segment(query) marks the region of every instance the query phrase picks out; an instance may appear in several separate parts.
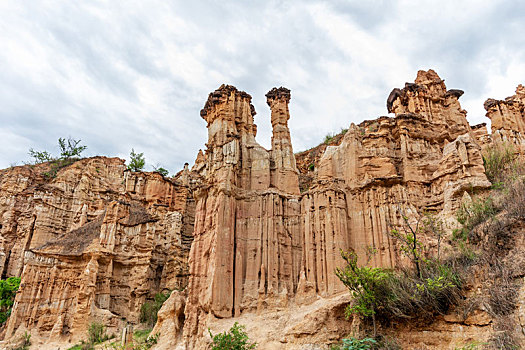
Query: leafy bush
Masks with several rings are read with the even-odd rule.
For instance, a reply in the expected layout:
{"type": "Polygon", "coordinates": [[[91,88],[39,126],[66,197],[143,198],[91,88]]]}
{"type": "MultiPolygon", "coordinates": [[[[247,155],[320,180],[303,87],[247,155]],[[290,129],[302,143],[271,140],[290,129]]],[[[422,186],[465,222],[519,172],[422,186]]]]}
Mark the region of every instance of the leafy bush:
{"type": "Polygon", "coordinates": [[[349,304],[345,311],[346,317],[349,318],[354,314],[366,317],[372,317],[374,328],[374,337],[376,333],[375,317],[378,305],[381,301],[379,299],[384,296],[386,282],[391,276],[391,272],[381,268],[374,268],[365,266],[358,267],[357,262],[358,258],[356,252],[347,252],[341,251],[341,255],[347,265],[343,268],[336,268],[335,274],[350,291],[355,300],[354,304],[349,304]]]}
{"type": "Polygon", "coordinates": [[[106,328],[103,324],[97,322],[93,322],[89,325],[88,332],[88,342],[91,344],[97,344],[105,341],[109,339],[109,336],[105,334],[106,328]]]}
{"type": "Polygon", "coordinates": [[[63,138],[59,138],[58,142],[60,150],[60,159],[66,159],[64,160],[70,159],[76,157],[80,157],[81,153],[88,147],[79,144],[82,140],[76,140],[69,137],[67,140],[63,138]]]}
{"type": "Polygon", "coordinates": [[[37,164],[46,162],[50,162],[56,159],[48,152],[46,151],[37,151],[32,148],[30,148],[28,154],[29,152],[30,157],[34,158],[34,163],[37,164]]]}
{"type": "Polygon", "coordinates": [[[212,350],[244,350],[255,349],[257,345],[255,342],[250,342],[248,336],[245,331],[245,326],[239,325],[236,321],[228,332],[220,333],[214,336],[209,329],[209,333],[212,339],[212,350]]]}
{"type": "Polygon", "coordinates": [[[150,326],[153,327],[157,321],[157,315],[164,302],[169,298],[171,292],[166,293],[159,293],[155,295],[153,301],[147,301],[141,306],[140,315],[140,322],[145,323],[150,326]]]}
{"type": "Polygon", "coordinates": [[[501,145],[496,145],[486,148],[483,155],[483,161],[487,177],[493,184],[502,180],[506,172],[514,170],[516,165],[515,158],[516,150],[512,144],[505,143],[501,145]]]}
{"type": "Polygon", "coordinates": [[[372,349],[373,346],[377,344],[376,340],[372,338],[367,338],[359,339],[351,337],[352,338],[344,339],[342,341],[342,346],[339,348],[342,350],[363,350],[372,349]]]}
{"type": "Polygon", "coordinates": [[[0,280],[0,325],[6,322],[9,317],[10,316],[16,293],[19,288],[21,279],[18,277],[10,277],[5,280],[0,280]]]}
{"type": "Polygon", "coordinates": [[[76,140],[69,137],[67,140],[64,138],[59,138],[58,142],[60,151],[60,156],[58,157],[52,156],[48,151],[37,151],[32,148],[29,149],[29,154],[34,160],[34,164],[37,164],[46,162],[50,162],[50,170],[42,174],[49,178],[54,178],[60,169],[73,163],[78,160],[81,154],[88,146],[79,145],[82,140],[76,140]]]}
{"type": "Polygon", "coordinates": [[[132,149],[130,153],[130,162],[128,166],[128,169],[134,171],[141,171],[144,169],[145,165],[145,161],[144,154],[142,153],[135,153],[134,149],[132,149]]]}
{"type": "Polygon", "coordinates": [[[157,172],[166,177],[169,175],[169,171],[166,169],[162,167],[154,167],[154,171],[157,172]]]}
{"type": "Polygon", "coordinates": [[[323,142],[327,145],[330,144],[336,135],[330,133],[326,135],[323,142]]]}
{"type": "Polygon", "coordinates": [[[489,197],[484,199],[482,198],[475,198],[470,205],[462,205],[458,211],[456,216],[459,223],[463,225],[465,229],[469,230],[469,231],[477,225],[496,215],[498,211],[492,199],[489,197]]]}
{"type": "Polygon", "coordinates": [[[87,149],[88,146],[80,145],[81,140],[75,140],[70,137],[66,140],[65,138],[59,138],[58,143],[60,151],[60,156],[58,157],[52,156],[49,152],[45,151],[37,151],[32,148],[29,149],[29,155],[34,159],[34,163],[37,164],[45,162],[54,162],[59,160],[63,160],[62,161],[80,157],[81,153],[87,149]]]}
{"type": "Polygon", "coordinates": [[[342,340],[340,344],[331,346],[330,350],[364,350],[368,349],[373,350],[400,350],[401,348],[398,343],[394,339],[382,336],[378,336],[375,338],[366,337],[361,339],[352,337],[342,340]]]}
{"type": "Polygon", "coordinates": [[[350,291],[355,298],[352,304],[348,305],[346,312],[347,317],[356,314],[366,319],[372,318],[374,337],[376,333],[376,314],[380,315],[383,320],[398,318],[432,317],[437,313],[445,313],[451,304],[456,304],[460,299],[460,287],[463,281],[457,272],[454,260],[442,262],[438,259],[428,258],[423,253],[423,247],[418,238],[424,229],[437,230],[438,241],[443,233],[442,225],[436,220],[427,218],[423,228],[419,225],[421,218],[415,226],[410,224],[406,216],[402,216],[404,220],[404,225],[400,231],[392,229],[392,236],[399,241],[401,251],[412,261],[414,268],[406,269],[401,267],[400,271],[393,271],[385,269],[357,265],[357,255],[353,252],[341,254],[346,263],[345,267],[336,269],[336,275],[350,291]]]}

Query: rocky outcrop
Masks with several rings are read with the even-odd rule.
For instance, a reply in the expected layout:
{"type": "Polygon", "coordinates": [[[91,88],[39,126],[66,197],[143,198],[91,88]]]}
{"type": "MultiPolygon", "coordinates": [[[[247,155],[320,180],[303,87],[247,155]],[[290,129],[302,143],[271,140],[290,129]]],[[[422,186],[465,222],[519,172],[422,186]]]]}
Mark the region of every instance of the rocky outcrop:
{"type": "MultiPolygon", "coordinates": [[[[208,138],[205,151],[200,151],[191,170],[188,164],[172,180],[155,173],[126,172],[122,159],[97,157],[81,160],[59,171],[54,180],[41,175],[48,165],[18,167],[0,171],[0,264],[3,276],[22,275],[22,282],[5,334],[9,338],[27,329],[44,341],[78,339],[92,320],[102,321],[116,334],[127,322],[136,323],[142,303],[160,290],[187,290],[173,292],[160,313],[155,331],[162,333],[159,342],[165,347],[204,348],[209,340],[208,327],[215,332],[226,330],[239,319],[270,348],[293,348],[317,342],[332,342],[353,327],[340,316],[349,296],[333,271],[343,263],[339,250],[356,250],[361,263],[369,262],[376,266],[395,267],[401,259],[389,232],[403,225],[405,215],[413,223],[425,212],[438,215],[446,224],[455,222],[454,214],[466,193],[490,187],[484,172],[482,150],[493,142],[484,125],[470,127],[459,101],[462,90],[449,90],[433,70],[418,72],[415,82],[393,90],[387,100],[387,110],[395,115],[355,124],[329,142],[294,156],[288,124],[291,92],[283,87],[271,89],[266,95],[273,131],[270,151],[256,143],[255,111],[250,95],[226,84],[210,94],[200,116],[207,122],[208,138]],[[265,328],[266,320],[273,320],[274,324],[265,328]]],[[[523,107],[523,87],[511,99],[486,103],[487,115],[492,119],[493,137],[505,138],[521,146],[523,107]]]]}
{"type": "Polygon", "coordinates": [[[190,275],[184,332],[185,338],[192,343],[200,340],[207,326],[209,317],[228,318],[238,315],[245,310],[261,308],[268,303],[279,303],[284,306],[296,287],[300,261],[299,224],[298,178],[287,126],[289,91],[283,88],[273,90],[267,95],[269,104],[272,109],[273,139],[275,149],[269,152],[255,142],[256,127],[253,123],[254,109],[249,95],[230,86],[223,86],[210,95],[201,115],[208,123],[208,140],[204,166],[200,168],[207,185],[195,191],[196,209],[194,239],[190,254],[190,275]]]}
{"type": "Polygon", "coordinates": [[[327,298],[345,290],[333,272],[342,262],[340,250],[356,250],[363,262],[370,246],[377,250],[371,261],[378,266],[395,266],[398,258],[388,231],[402,224],[402,214],[415,220],[424,211],[453,213],[465,191],[491,186],[484,173],[481,149],[458,101],[462,91],[447,89],[436,73],[419,71],[415,83],[393,91],[388,100],[388,109],[396,114],[395,118],[383,117],[351,126],[337,146],[328,146],[318,162],[310,188],[300,195],[295,160],[291,158],[292,150],[288,126],[290,93],[286,88],[272,89],[266,96],[270,107],[273,130],[272,149],[268,152],[255,142],[254,110],[249,95],[230,86],[222,86],[211,94],[201,114],[208,124],[209,137],[205,156],[199,154],[199,168],[207,186],[196,191],[195,240],[190,253],[190,278],[184,338],[192,346],[201,346],[208,326],[217,319],[235,317],[250,311],[276,310],[293,304],[310,303],[318,296],[327,298]]]}
{"type": "Polygon", "coordinates": [[[509,143],[514,145],[522,155],[525,151],[525,86],[519,85],[516,89],[516,94],[512,96],[508,97],[504,100],[497,100],[490,98],[485,101],[484,107],[487,112],[486,115],[491,121],[492,138],[495,143],[509,143]]]}
{"type": "Polygon", "coordinates": [[[188,280],[187,257],[192,239],[194,204],[189,187],[178,180],[167,179],[157,173],[134,173],[126,170],[122,159],[97,157],[78,161],[58,172],[55,179],[38,176],[41,166],[28,166],[12,168],[0,174],[2,183],[17,185],[1,187],[7,190],[0,195],[4,257],[3,264],[4,274],[22,276],[22,282],[7,326],[6,339],[29,330],[34,338],[47,342],[67,339],[72,340],[84,337],[89,323],[94,321],[103,322],[111,332],[118,333],[123,321],[137,323],[141,305],[159,291],[185,288],[188,280]]]}

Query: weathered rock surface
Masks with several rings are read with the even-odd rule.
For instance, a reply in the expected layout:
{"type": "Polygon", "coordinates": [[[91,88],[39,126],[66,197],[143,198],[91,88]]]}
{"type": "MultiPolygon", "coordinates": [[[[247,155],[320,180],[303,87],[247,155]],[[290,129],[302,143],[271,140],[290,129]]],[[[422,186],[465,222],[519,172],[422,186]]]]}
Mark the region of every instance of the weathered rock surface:
{"type": "Polygon", "coordinates": [[[316,295],[328,297],[345,290],[332,271],[342,264],[340,250],[355,249],[364,261],[368,245],[379,251],[372,259],[377,266],[394,266],[398,258],[388,231],[401,223],[401,214],[414,218],[423,211],[454,212],[465,190],[490,187],[484,172],[481,150],[458,102],[461,91],[447,89],[436,73],[419,71],[415,83],[393,91],[388,102],[389,110],[397,114],[395,118],[383,117],[351,126],[337,146],[328,146],[318,162],[309,191],[299,194],[296,164],[292,156],[288,126],[290,93],[286,88],[273,89],[267,95],[273,125],[272,150],[266,151],[255,142],[254,112],[249,95],[230,86],[223,86],[211,94],[201,115],[208,123],[209,137],[205,156],[199,155],[199,168],[207,186],[196,192],[195,240],[190,255],[190,278],[184,337],[189,346],[201,346],[208,326],[216,319],[236,317],[246,312],[284,309],[291,303],[312,302],[316,295]]]}
{"type": "Polygon", "coordinates": [[[181,184],[179,180],[169,180],[157,173],[135,173],[125,170],[123,159],[96,157],[78,161],[58,172],[56,178],[50,180],[40,176],[41,166],[26,166],[12,168],[1,172],[0,213],[4,276],[22,276],[22,282],[7,326],[6,339],[18,335],[27,329],[38,339],[46,342],[84,337],[89,323],[94,321],[103,322],[110,331],[117,333],[122,321],[137,322],[141,305],[160,290],[185,288],[188,278],[187,257],[192,239],[194,204],[189,187],[181,184]]]}
{"type": "MultiPolygon", "coordinates": [[[[415,82],[393,90],[387,100],[387,109],[396,116],[365,121],[334,138],[334,142],[294,155],[288,125],[291,94],[287,88],[274,88],[266,94],[273,131],[270,151],[256,143],[255,111],[250,95],[226,84],[210,94],[200,116],[207,122],[208,136],[205,152],[200,151],[190,172],[188,164],[172,180],[155,173],[126,172],[122,159],[97,157],[81,160],[60,171],[52,181],[41,176],[47,165],[17,167],[0,171],[0,265],[3,277],[17,275],[23,279],[6,331],[6,339],[22,333],[27,329],[43,341],[74,340],[82,336],[91,320],[103,321],[115,334],[126,322],[137,323],[141,304],[160,290],[186,288],[185,292],[174,292],[160,311],[154,333],[161,333],[157,349],[200,349],[209,343],[208,327],[215,333],[225,331],[238,319],[263,349],[305,349],[337,340],[350,332],[353,326],[341,316],[348,294],[333,272],[342,262],[340,250],[356,250],[361,262],[367,261],[368,246],[378,251],[369,261],[376,266],[395,267],[401,259],[388,231],[402,225],[404,214],[413,222],[424,212],[435,213],[446,222],[455,223],[455,213],[466,193],[491,186],[484,173],[482,150],[499,137],[522,147],[524,88],[519,86],[516,95],[504,101],[487,100],[487,116],[492,119],[492,136],[487,133],[484,125],[470,127],[459,102],[462,90],[449,90],[433,70],[418,72],[415,82]]],[[[423,328],[433,336],[444,332],[447,346],[454,347],[463,326],[467,335],[484,334],[491,321],[479,310],[467,320],[444,316],[431,325],[405,330],[404,343],[438,346],[420,335],[423,328]]],[[[431,238],[424,242],[432,247],[431,238]]]]}
{"type": "Polygon", "coordinates": [[[504,100],[497,100],[490,98],[485,101],[484,107],[487,112],[486,115],[491,121],[492,138],[495,143],[510,143],[517,147],[517,151],[523,154],[525,151],[525,86],[519,85],[516,89],[516,94],[512,96],[508,97],[504,100]]]}

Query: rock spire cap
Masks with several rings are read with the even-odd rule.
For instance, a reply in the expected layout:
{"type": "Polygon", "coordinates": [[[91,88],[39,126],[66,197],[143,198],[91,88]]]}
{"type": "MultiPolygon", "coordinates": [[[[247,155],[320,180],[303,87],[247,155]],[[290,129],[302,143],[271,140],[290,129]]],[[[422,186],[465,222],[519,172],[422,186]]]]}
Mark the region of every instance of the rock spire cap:
{"type": "Polygon", "coordinates": [[[290,90],[282,86],[278,88],[275,87],[268,92],[265,96],[267,97],[267,103],[269,104],[270,99],[271,100],[280,99],[284,98],[286,101],[286,103],[289,103],[291,96],[290,90]]]}

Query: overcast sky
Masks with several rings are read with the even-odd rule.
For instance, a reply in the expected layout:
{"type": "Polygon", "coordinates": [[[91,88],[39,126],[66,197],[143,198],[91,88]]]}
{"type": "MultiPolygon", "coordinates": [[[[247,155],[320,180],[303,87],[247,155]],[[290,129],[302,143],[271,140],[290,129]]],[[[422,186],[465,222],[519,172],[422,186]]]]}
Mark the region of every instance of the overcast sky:
{"type": "Polygon", "coordinates": [[[292,90],[290,126],[294,151],[300,151],[319,144],[326,134],[359,122],[386,114],[385,102],[390,90],[414,79],[418,70],[433,68],[444,79],[447,87],[466,90],[460,101],[471,123],[485,122],[483,103],[489,97],[501,99],[513,94],[517,85],[525,82],[525,2],[515,1],[294,1],[68,1],[38,1],[0,0],[0,168],[29,160],[28,148],[58,153],[57,138],[70,136],[89,146],[84,155],[104,155],[128,158],[131,148],[144,153],[149,167],[159,164],[174,173],[186,162],[192,164],[199,149],[204,147],[207,136],[206,126],[199,113],[209,94],[223,83],[232,84],[252,95],[256,111],[257,141],[268,148],[271,136],[270,113],[263,94],[273,87],[284,86],[292,90]]]}

